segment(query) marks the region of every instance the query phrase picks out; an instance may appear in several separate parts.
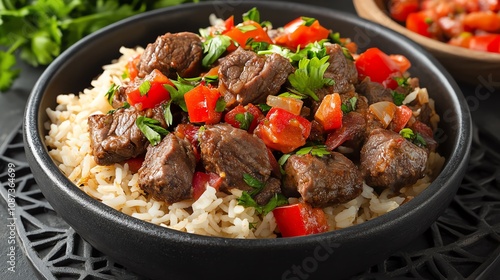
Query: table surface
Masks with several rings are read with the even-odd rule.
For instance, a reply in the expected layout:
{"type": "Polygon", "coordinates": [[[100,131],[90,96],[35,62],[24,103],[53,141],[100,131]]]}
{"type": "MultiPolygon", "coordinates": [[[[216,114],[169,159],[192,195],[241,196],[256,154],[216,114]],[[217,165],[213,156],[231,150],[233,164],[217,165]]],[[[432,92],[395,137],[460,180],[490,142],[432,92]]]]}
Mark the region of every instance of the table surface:
{"type": "MultiPolygon", "coordinates": [[[[496,205],[492,213],[496,213],[498,218],[499,211],[500,166],[498,148],[500,141],[500,112],[497,108],[500,104],[500,92],[479,81],[477,85],[467,85],[459,84],[467,100],[480,140],[476,139],[476,148],[471,160],[473,167],[492,164],[496,171],[489,183],[490,187],[497,188],[492,192],[496,205]],[[483,149],[481,145],[487,145],[483,149]]],[[[17,64],[21,70],[21,75],[9,92],[0,95],[0,157],[5,156],[9,149],[16,151],[22,150],[22,141],[19,130],[26,100],[34,84],[43,71],[43,68],[33,68],[21,62],[17,64]]],[[[14,233],[7,227],[3,226],[0,230],[0,279],[31,279],[51,277],[46,275],[48,270],[43,267],[43,262],[27,253],[33,248],[25,248],[22,237],[27,234],[25,229],[21,230],[17,228],[14,245],[15,261],[15,272],[9,271],[9,254],[13,254],[9,237],[14,233]]],[[[490,225],[493,230],[493,244],[487,245],[495,251],[489,254],[481,260],[491,262],[485,268],[485,273],[477,272],[477,269],[468,268],[468,272],[478,278],[487,279],[495,279],[500,272],[500,238],[500,219],[494,218],[494,224],[490,225]]],[[[315,0],[308,3],[355,14],[354,8],[350,0],[315,0]]],[[[373,268],[368,272],[358,277],[367,279],[372,277],[377,279],[390,278],[398,274],[388,273],[386,266],[384,273],[376,273],[377,268],[373,268]]],[[[9,223],[11,215],[7,211],[9,207],[5,198],[0,199],[0,220],[9,223]]],[[[412,257],[415,257],[415,248],[407,248],[396,254],[392,262],[397,262],[398,257],[407,256],[405,250],[413,253],[412,257]]],[[[454,274],[447,271],[448,275],[453,275],[455,279],[468,278],[467,272],[460,274],[454,274]]],[[[428,250],[418,248],[422,254],[432,254],[432,247],[428,250]]],[[[432,234],[438,229],[432,229],[427,234],[432,234]]],[[[473,176],[469,176],[467,180],[474,181],[473,176]]],[[[389,260],[382,265],[388,266],[389,260]]],[[[458,200],[454,202],[460,204],[462,200],[458,200]]],[[[5,168],[0,165],[0,172],[5,168]]],[[[457,261],[447,258],[449,262],[457,261]]],[[[50,208],[49,204],[42,207],[50,208]]],[[[479,188],[483,182],[478,182],[479,188]]],[[[427,275],[426,277],[433,278],[434,276],[427,275]]],[[[465,254],[463,251],[456,254],[465,254]]],[[[437,228],[440,225],[433,225],[437,228]]],[[[293,2],[303,2],[297,0],[293,2]]],[[[67,234],[75,234],[71,232],[67,234]]]]}

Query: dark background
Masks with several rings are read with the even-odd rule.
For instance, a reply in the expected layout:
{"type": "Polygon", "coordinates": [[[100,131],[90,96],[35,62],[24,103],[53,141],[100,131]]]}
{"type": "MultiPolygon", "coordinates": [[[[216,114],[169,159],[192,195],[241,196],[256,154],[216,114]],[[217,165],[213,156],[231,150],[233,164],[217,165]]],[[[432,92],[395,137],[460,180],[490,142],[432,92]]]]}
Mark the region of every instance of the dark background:
{"type": "MultiPolygon", "coordinates": [[[[7,137],[17,128],[22,117],[26,100],[31,90],[37,79],[45,68],[33,68],[19,61],[19,67],[21,71],[20,77],[15,83],[11,90],[4,94],[0,94],[0,145],[5,142],[7,137]]],[[[496,89],[490,87],[479,81],[477,85],[465,85],[458,82],[468,102],[474,122],[482,131],[498,141],[500,138],[500,111],[498,107],[500,104],[500,92],[496,89]]],[[[6,226],[1,226],[0,233],[0,279],[10,279],[14,280],[21,279],[36,279],[38,276],[30,262],[24,254],[22,247],[19,240],[16,244],[16,273],[7,272],[7,255],[9,243],[7,243],[9,232],[6,226]]],[[[307,1],[289,0],[289,2],[303,2],[326,7],[347,12],[356,15],[355,10],[350,0],[313,0],[307,1]]],[[[7,209],[7,205],[4,199],[0,199],[0,220],[4,222],[8,219],[7,209]]],[[[491,279],[496,279],[499,274],[492,273],[491,279]]],[[[500,81],[492,81],[499,83],[500,81]]]]}

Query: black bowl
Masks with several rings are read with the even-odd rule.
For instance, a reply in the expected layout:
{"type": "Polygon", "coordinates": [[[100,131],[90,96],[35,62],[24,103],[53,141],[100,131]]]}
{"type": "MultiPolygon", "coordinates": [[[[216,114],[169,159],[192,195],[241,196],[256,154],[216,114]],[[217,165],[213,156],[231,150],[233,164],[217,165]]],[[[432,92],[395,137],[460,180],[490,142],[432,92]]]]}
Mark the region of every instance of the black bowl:
{"type": "Polygon", "coordinates": [[[443,67],[424,50],[395,32],[356,17],[328,9],[282,2],[229,2],[225,1],[181,6],[148,12],[122,21],[105,28],[81,40],[57,58],[40,77],[29,98],[24,118],[24,133],[26,154],[36,180],[50,204],[79,234],[95,247],[121,264],[142,275],[153,278],[170,279],[222,278],[309,279],[343,278],[361,271],[383,260],[424,232],[449,204],[461,182],[467,165],[471,140],[471,120],[467,105],[457,85],[443,67]],[[101,67],[120,55],[118,51],[121,46],[144,46],[164,32],[194,31],[209,25],[208,17],[212,13],[224,19],[233,14],[238,16],[255,6],[260,10],[262,19],[268,19],[277,27],[299,16],[315,17],[324,25],[357,42],[361,49],[376,46],[388,53],[404,53],[412,62],[411,74],[420,78],[421,85],[428,88],[430,95],[436,102],[436,110],[442,117],[439,132],[440,153],[447,159],[444,169],[433,183],[413,200],[382,216],[362,224],[331,232],[303,237],[256,240],[246,240],[208,237],[171,230],[130,217],[95,200],[78,189],[57,167],[47,152],[44,142],[45,129],[43,123],[48,120],[44,109],[56,106],[56,94],[78,92],[90,85],[90,81],[102,71],[101,67]]]}

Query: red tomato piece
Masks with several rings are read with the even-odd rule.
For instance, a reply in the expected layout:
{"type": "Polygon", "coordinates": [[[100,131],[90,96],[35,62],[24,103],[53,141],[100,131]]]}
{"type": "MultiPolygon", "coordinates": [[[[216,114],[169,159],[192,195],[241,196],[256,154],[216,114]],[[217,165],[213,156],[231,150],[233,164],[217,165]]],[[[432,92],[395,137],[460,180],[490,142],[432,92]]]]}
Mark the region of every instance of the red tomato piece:
{"type": "Polygon", "coordinates": [[[417,12],[419,9],[419,4],[418,0],[393,0],[391,1],[390,2],[389,11],[392,18],[396,20],[401,22],[405,22],[407,17],[410,13],[417,12]]]}
{"type": "Polygon", "coordinates": [[[272,108],[267,114],[265,118],[258,125],[254,133],[263,140],[267,147],[276,150],[278,150],[284,153],[288,153],[304,145],[311,131],[311,123],[306,119],[300,116],[291,113],[281,108],[272,108]]]}
{"type": "Polygon", "coordinates": [[[395,112],[394,116],[390,125],[392,130],[399,133],[400,130],[404,128],[410,119],[413,115],[413,112],[408,106],[404,105],[400,105],[402,106],[398,106],[395,112]]]}
{"type": "Polygon", "coordinates": [[[313,23],[308,26],[305,25],[306,21],[301,17],[299,17],[286,24],[283,28],[284,28],[284,33],[275,38],[274,39],[275,44],[287,47],[294,50],[298,48],[298,47],[303,48],[309,44],[318,41],[328,38],[330,31],[324,27],[320,25],[319,21],[315,20],[313,23]]]}
{"type": "Polygon", "coordinates": [[[193,196],[194,200],[196,200],[206,191],[207,185],[208,185],[216,189],[216,191],[219,191],[220,186],[222,182],[222,178],[216,174],[214,173],[208,173],[197,171],[194,173],[192,185],[193,189],[193,196]]]}
{"type": "Polygon", "coordinates": [[[487,34],[489,35],[485,35],[473,36],[471,37],[469,43],[469,48],[475,50],[500,53],[500,35],[498,34],[487,34]]]}
{"type": "Polygon", "coordinates": [[[321,208],[313,208],[308,203],[300,202],[300,203],[278,207],[273,210],[273,214],[275,218],[278,227],[283,237],[288,237],[301,236],[325,232],[329,229],[325,213],[321,208]]]}
{"type": "Polygon", "coordinates": [[[400,71],[401,67],[392,59],[386,54],[377,48],[370,48],[364,52],[359,55],[355,62],[356,67],[358,71],[359,79],[362,80],[366,77],[370,77],[371,81],[380,83],[388,88],[395,89],[398,85],[394,78],[402,76],[400,71]]]}
{"type": "Polygon", "coordinates": [[[129,167],[129,170],[133,173],[137,173],[140,168],[142,165],[144,161],[144,157],[139,156],[139,157],[129,159],[124,162],[127,163],[129,167]]]}
{"type": "MultiPolygon", "coordinates": [[[[228,36],[238,43],[242,48],[247,48],[246,45],[250,39],[254,42],[265,42],[270,44],[273,42],[269,36],[259,23],[249,20],[234,27],[222,34],[228,36]]],[[[227,51],[234,51],[237,47],[232,43],[227,49],[227,51]]]]}
{"type": "Polygon", "coordinates": [[[406,21],[406,28],[410,30],[423,36],[431,38],[433,36],[432,35],[429,30],[430,26],[432,22],[432,17],[429,16],[429,12],[425,11],[419,11],[421,12],[417,12],[409,14],[406,21]]]}
{"type": "Polygon", "coordinates": [[[343,113],[341,109],[342,102],[339,93],[334,93],[332,94],[327,94],[321,102],[319,107],[314,116],[315,120],[320,123],[323,127],[324,131],[330,131],[342,127],[342,121],[343,113]]]}
{"type": "Polygon", "coordinates": [[[136,56],[130,59],[127,63],[126,67],[128,75],[131,81],[135,80],[136,76],[137,78],[138,72],[137,65],[141,57],[140,55],[136,55],[136,56]]]}
{"type": "Polygon", "coordinates": [[[500,32],[500,15],[496,13],[489,11],[476,12],[465,15],[463,22],[464,27],[474,30],[478,29],[483,31],[495,33],[500,32]]]}
{"type": "Polygon", "coordinates": [[[239,105],[229,111],[224,117],[224,121],[230,124],[234,127],[238,128],[242,128],[246,130],[251,133],[252,133],[257,126],[260,121],[264,118],[264,116],[260,109],[251,103],[244,106],[243,105],[239,105]],[[250,114],[252,117],[252,121],[248,125],[248,127],[245,127],[246,124],[241,122],[238,118],[245,118],[244,114],[250,114]]]}
{"type": "Polygon", "coordinates": [[[170,95],[168,91],[164,86],[166,84],[173,86],[175,85],[162,73],[159,70],[155,69],[142,80],[143,81],[136,80],[134,87],[127,91],[127,100],[129,104],[137,107],[141,110],[152,108],[165,101],[167,101],[170,99],[170,95]]]}
{"type": "Polygon", "coordinates": [[[400,69],[398,70],[402,73],[406,73],[404,72],[408,71],[411,66],[411,62],[403,55],[397,54],[392,54],[388,56],[398,65],[400,69]]]}
{"type": "Polygon", "coordinates": [[[214,124],[219,122],[221,118],[221,112],[216,112],[216,108],[217,102],[220,96],[220,92],[215,88],[210,88],[206,85],[200,84],[186,93],[185,93],[184,97],[186,104],[190,121],[195,123],[199,123],[214,124]]]}

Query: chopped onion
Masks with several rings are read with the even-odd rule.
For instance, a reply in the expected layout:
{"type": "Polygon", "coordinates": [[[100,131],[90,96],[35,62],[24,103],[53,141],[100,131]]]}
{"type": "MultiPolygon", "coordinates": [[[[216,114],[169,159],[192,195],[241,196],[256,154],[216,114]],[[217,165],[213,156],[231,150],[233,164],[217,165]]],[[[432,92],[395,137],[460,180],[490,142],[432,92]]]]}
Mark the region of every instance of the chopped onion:
{"type": "Polygon", "coordinates": [[[387,127],[392,120],[394,116],[397,109],[397,107],[394,103],[387,101],[382,101],[370,105],[369,108],[370,112],[376,117],[380,120],[384,127],[387,127]]]}
{"type": "Polygon", "coordinates": [[[266,104],[272,107],[275,107],[283,109],[296,115],[299,115],[301,111],[303,103],[303,101],[299,99],[290,97],[278,96],[268,95],[270,96],[267,96],[266,104]]]}
{"type": "Polygon", "coordinates": [[[414,89],[414,91],[407,95],[403,101],[401,103],[405,105],[408,104],[415,100],[420,90],[418,87],[414,89]]]}

